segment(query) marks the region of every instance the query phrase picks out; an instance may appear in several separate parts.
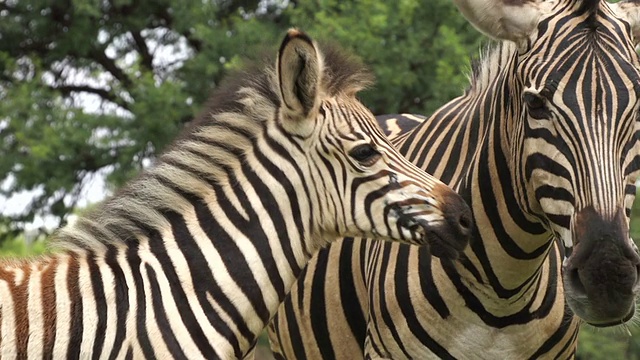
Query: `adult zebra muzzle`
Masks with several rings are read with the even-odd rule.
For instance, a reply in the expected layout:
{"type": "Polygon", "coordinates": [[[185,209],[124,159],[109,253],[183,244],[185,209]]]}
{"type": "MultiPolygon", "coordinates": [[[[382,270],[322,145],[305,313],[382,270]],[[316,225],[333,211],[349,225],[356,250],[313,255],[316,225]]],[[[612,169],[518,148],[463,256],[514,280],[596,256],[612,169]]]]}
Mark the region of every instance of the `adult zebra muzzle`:
{"type": "Polygon", "coordinates": [[[635,301],[639,288],[640,258],[629,237],[629,229],[623,209],[618,210],[612,218],[606,219],[592,207],[587,207],[576,213],[573,227],[574,249],[570,257],[566,259],[563,268],[563,276],[567,302],[578,316],[592,325],[602,327],[620,324],[629,320],[635,314],[635,301]]]}

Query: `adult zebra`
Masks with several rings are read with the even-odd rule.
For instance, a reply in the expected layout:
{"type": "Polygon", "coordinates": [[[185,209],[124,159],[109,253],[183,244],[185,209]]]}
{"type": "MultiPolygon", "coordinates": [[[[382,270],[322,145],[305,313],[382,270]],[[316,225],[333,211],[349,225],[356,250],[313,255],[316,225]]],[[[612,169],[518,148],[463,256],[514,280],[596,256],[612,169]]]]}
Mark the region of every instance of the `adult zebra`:
{"type": "Polygon", "coordinates": [[[429,232],[430,245],[444,256],[454,256],[466,246],[470,226],[468,208],[457,194],[401,157],[380,131],[372,114],[355,98],[356,92],[371,81],[358,63],[335,50],[318,52],[314,43],[301,32],[291,29],[281,45],[275,69],[243,75],[221,89],[212,99],[209,107],[159,160],[158,164],[102,205],[56,234],[55,240],[64,252],[26,261],[0,261],[0,353],[3,358],[201,358],[242,358],[273,314],[311,254],[330,239],[347,233],[420,244],[429,232]]]}
{"type": "Polygon", "coordinates": [[[639,122],[640,64],[634,47],[640,40],[640,2],[628,1],[614,4],[593,0],[520,1],[494,0],[482,1],[456,0],[466,17],[477,27],[504,42],[492,47],[475,67],[469,91],[445,105],[413,131],[393,141],[407,158],[454,187],[469,202],[477,227],[464,257],[457,261],[432,259],[426,249],[358,240],[340,242],[318,253],[306,268],[269,328],[274,352],[287,359],[356,358],[363,353],[369,358],[481,358],[492,359],[569,358],[575,355],[579,325],[583,321],[599,327],[625,323],[634,315],[640,258],[629,236],[628,217],[636,189],[634,181],[640,162],[639,122]]]}

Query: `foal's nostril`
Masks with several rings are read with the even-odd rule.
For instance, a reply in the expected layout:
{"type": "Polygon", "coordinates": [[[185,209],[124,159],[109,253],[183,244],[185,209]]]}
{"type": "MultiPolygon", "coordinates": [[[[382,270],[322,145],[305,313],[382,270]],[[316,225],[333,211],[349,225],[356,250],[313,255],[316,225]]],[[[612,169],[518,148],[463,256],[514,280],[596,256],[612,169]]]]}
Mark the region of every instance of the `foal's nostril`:
{"type": "Polygon", "coordinates": [[[467,205],[462,200],[455,206],[451,206],[449,214],[450,218],[449,222],[455,232],[463,239],[467,239],[472,235],[473,222],[472,215],[467,205]]]}
{"type": "Polygon", "coordinates": [[[473,220],[471,210],[462,197],[452,190],[444,185],[438,183],[433,191],[439,193],[438,201],[442,206],[443,213],[445,217],[448,230],[459,240],[466,242],[471,235],[473,226],[473,220]]]}

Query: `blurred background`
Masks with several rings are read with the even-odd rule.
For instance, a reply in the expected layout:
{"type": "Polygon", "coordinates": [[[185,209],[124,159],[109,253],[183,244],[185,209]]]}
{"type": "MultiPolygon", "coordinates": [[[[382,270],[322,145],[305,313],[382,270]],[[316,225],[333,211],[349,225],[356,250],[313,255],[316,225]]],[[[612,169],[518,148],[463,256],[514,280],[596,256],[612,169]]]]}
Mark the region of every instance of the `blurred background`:
{"type": "MultiPolygon", "coordinates": [[[[240,69],[248,61],[261,60],[264,54],[273,54],[288,27],[299,27],[316,39],[335,42],[362,58],[376,75],[377,85],[362,94],[362,99],[376,114],[406,112],[428,114],[462,92],[467,85],[471,58],[475,58],[486,41],[458,13],[449,0],[348,1],[332,0],[298,1],[197,0],[174,1],[152,0],[0,0],[0,254],[6,256],[24,256],[46,252],[45,236],[106,196],[153,162],[154,157],[199,110],[202,103],[228,73],[240,69]]],[[[633,337],[621,330],[582,330],[578,355],[580,359],[640,359],[640,331],[632,327],[633,337]]],[[[640,208],[633,212],[632,232],[635,239],[640,239],[640,208]]],[[[262,338],[257,359],[270,359],[266,341],[262,338]]]]}

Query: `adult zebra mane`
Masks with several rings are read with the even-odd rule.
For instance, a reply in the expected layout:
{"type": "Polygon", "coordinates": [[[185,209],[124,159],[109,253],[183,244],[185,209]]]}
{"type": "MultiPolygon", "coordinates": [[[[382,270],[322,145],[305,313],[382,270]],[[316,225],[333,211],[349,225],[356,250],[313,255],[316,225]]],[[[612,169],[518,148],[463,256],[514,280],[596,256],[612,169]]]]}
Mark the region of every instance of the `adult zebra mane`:
{"type": "MultiPolygon", "coordinates": [[[[267,123],[275,118],[280,102],[278,92],[278,81],[274,66],[275,60],[266,64],[249,66],[247,70],[229,76],[214,92],[202,111],[178,136],[154,165],[102,203],[78,218],[75,222],[56,232],[50,239],[50,244],[57,249],[70,250],[74,249],[96,251],[105,250],[107,245],[137,243],[138,239],[156,237],[160,231],[171,230],[166,214],[180,214],[191,209],[192,204],[184,198],[212,192],[206,183],[229,184],[229,171],[240,166],[245,159],[246,151],[253,148],[257,135],[261,134],[267,123]]],[[[372,77],[359,60],[334,46],[326,46],[323,52],[323,72],[319,91],[327,96],[352,95],[372,84],[372,77]]]]}
{"type": "Polygon", "coordinates": [[[494,85],[496,80],[517,50],[516,44],[510,41],[501,41],[499,42],[490,42],[481,50],[478,58],[473,59],[471,65],[470,86],[466,92],[467,95],[480,93],[494,85]]]}
{"type": "MultiPolygon", "coordinates": [[[[516,44],[511,41],[491,41],[482,49],[478,58],[473,59],[471,65],[470,86],[465,93],[476,93],[484,91],[493,84],[496,78],[500,75],[500,71],[506,66],[517,50],[516,44]]],[[[598,13],[602,0],[569,0],[569,4],[574,1],[573,5],[579,5],[578,11],[589,14],[585,22],[593,31],[597,30],[599,24],[598,13]]]]}

